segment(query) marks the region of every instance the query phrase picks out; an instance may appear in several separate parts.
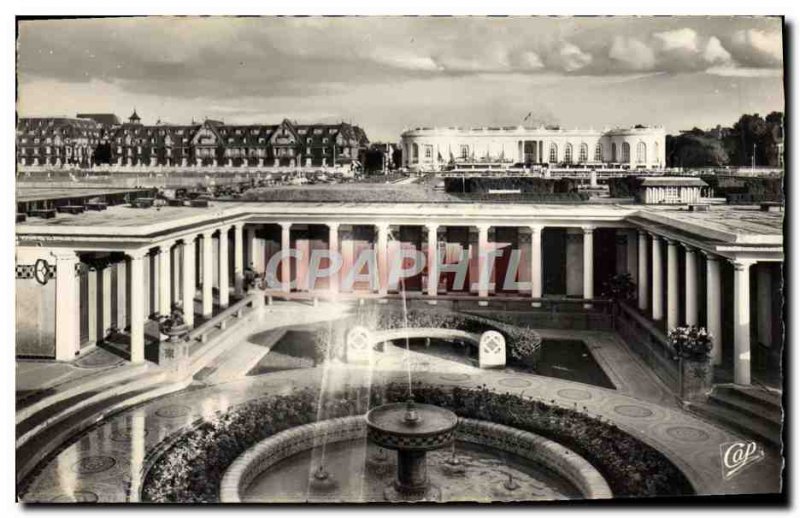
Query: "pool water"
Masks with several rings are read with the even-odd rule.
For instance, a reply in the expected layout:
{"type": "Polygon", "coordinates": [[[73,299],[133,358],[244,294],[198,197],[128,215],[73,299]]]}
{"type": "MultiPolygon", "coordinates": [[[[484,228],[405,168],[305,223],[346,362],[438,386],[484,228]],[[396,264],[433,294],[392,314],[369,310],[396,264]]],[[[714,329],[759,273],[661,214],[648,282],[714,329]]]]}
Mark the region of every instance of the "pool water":
{"type": "MultiPolygon", "coordinates": [[[[507,360],[507,369],[531,373],[613,389],[615,388],[584,342],[580,340],[554,339],[543,339],[539,356],[534,366],[514,360],[508,355],[507,360]]],[[[413,351],[432,355],[436,357],[478,367],[477,347],[458,341],[416,338],[409,340],[409,348],[413,351]]],[[[396,346],[405,348],[405,340],[401,339],[391,342],[396,346]]]]}
{"type": "MultiPolygon", "coordinates": [[[[276,464],[257,477],[242,494],[242,501],[252,503],[351,502],[384,502],[383,490],[394,480],[396,468],[396,452],[381,450],[364,439],[331,444],[326,447],[323,465],[336,482],[334,491],[317,491],[309,487],[310,474],[320,465],[321,447],[299,453],[276,464]],[[385,457],[381,463],[367,462],[381,454],[385,457]]],[[[441,491],[441,502],[467,501],[472,502],[553,500],[580,498],[580,493],[570,482],[553,472],[526,459],[489,447],[456,442],[455,453],[464,469],[462,473],[451,473],[446,462],[454,454],[448,449],[429,452],[427,456],[429,481],[441,491]],[[508,490],[504,485],[510,476],[519,488],[508,490]]]]}

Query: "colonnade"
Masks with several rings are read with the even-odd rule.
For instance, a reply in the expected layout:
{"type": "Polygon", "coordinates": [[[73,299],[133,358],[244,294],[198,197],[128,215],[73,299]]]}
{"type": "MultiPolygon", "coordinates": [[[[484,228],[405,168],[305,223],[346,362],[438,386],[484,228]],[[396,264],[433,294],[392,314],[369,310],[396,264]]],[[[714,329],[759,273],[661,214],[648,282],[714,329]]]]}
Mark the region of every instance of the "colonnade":
{"type": "MultiPolygon", "coordinates": [[[[195,313],[211,318],[215,304],[213,287],[219,287],[215,305],[222,309],[229,305],[231,287],[238,298],[243,295],[243,272],[246,264],[257,264],[256,236],[258,224],[239,221],[217,225],[171,237],[155,244],[125,251],[125,259],[114,264],[115,274],[108,268],[91,272],[89,279],[89,318],[90,340],[102,339],[114,319],[120,329],[129,328],[131,361],[144,361],[146,310],[162,315],[169,315],[173,302],[183,302],[185,323],[194,327],[195,313]],[[112,317],[111,286],[116,284],[116,315],[112,317]]],[[[704,324],[712,336],[714,365],[722,363],[723,316],[721,263],[729,260],[733,268],[733,335],[734,381],[738,384],[749,384],[751,351],[750,270],[756,259],[731,259],[643,229],[618,228],[616,271],[627,271],[637,283],[637,305],[642,312],[668,330],[680,325],[704,324]],[[705,261],[705,301],[699,301],[700,260],[705,261]],[[704,305],[705,322],[701,322],[700,302],[704,305]],[[685,267],[683,275],[678,271],[681,264],[685,267]]],[[[69,276],[57,275],[56,280],[56,358],[67,359],[79,349],[79,287],[69,276]]],[[[588,309],[595,296],[595,224],[567,227],[568,236],[582,237],[582,244],[567,242],[567,264],[579,257],[582,264],[567,280],[572,286],[567,294],[581,297],[588,309]]],[[[451,266],[443,261],[440,236],[451,224],[427,223],[423,225],[407,225],[419,228],[419,244],[428,243],[418,251],[426,255],[426,268],[421,273],[420,289],[432,303],[440,293],[443,268],[451,266]]],[[[491,253],[490,229],[507,226],[475,221],[470,225],[451,225],[457,227],[468,227],[478,235],[469,239],[470,266],[478,265],[472,280],[477,279],[477,300],[484,304],[491,293],[492,280],[486,260],[494,260],[491,253]]],[[[515,226],[530,244],[526,267],[532,307],[540,307],[543,295],[543,232],[547,225],[538,223],[515,226]]],[[[389,222],[360,223],[353,226],[373,226],[377,271],[377,295],[383,296],[389,293],[389,243],[393,238],[389,222]]],[[[758,298],[756,325],[759,342],[769,343],[771,339],[771,276],[759,269],[755,284],[758,298]]],[[[352,261],[354,253],[352,239],[341,235],[351,223],[327,222],[327,245],[330,252],[352,261]]],[[[280,228],[280,250],[286,258],[292,246],[292,228],[297,222],[275,222],[280,228]]],[[[280,291],[291,292],[292,263],[285,259],[280,261],[280,291]]],[[[79,254],[62,251],[56,254],[58,271],[77,267],[79,254]]],[[[334,293],[340,292],[341,274],[329,277],[327,289],[334,293]]]]}
{"type": "MultiPolygon", "coordinates": [[[[638,230],[638,308],[657,322],[662,322],[666,331],[681,325],[700,325],[698,284],[700,277],[698,265],[699,254],[705,259],[705,326],[712,338],[712,360],[714,365],[722,364],[723,315],[722,300],[723,287],[722,282],[721,263],[727,261],[733,266],[733,318],[732,327],[734,383],[745,385],[751,384],[751,342],[750,269],[758,260],[746,258],[727,258],[676,240],[643,230],[638,230]],[[679,256],[682,252],[684,259],[684,274],[683,299],[679,299],[679,256]],[[679,309],[683,303],[683,316],[679,309]],[[666,260],[663,252],[666,247],[666,260]],[[651,265],[648,274],[648,261],[651,265]]],[[[761,343],[767,344],[771,343],[771,278],[766,268],[759,268],[756,283],[758,287],[758,310],[756,334],[761,343]]]]}

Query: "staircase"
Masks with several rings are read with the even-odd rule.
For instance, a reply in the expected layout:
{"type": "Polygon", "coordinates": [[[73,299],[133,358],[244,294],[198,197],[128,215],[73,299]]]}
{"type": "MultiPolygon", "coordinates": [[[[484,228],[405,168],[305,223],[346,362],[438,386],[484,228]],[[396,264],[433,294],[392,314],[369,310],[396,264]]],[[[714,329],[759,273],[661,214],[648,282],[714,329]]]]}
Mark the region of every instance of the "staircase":
{"type": "Polygon", "coordinates": [[[782,449],[782,440],[781,436],[783,415],[782,411],[781,394],[769,391],[763,388],[752,386],[739,386],[731,384],[715,385],[706,403],[688,403],[689,409],[697,414],[774,448],[782,449]]]}

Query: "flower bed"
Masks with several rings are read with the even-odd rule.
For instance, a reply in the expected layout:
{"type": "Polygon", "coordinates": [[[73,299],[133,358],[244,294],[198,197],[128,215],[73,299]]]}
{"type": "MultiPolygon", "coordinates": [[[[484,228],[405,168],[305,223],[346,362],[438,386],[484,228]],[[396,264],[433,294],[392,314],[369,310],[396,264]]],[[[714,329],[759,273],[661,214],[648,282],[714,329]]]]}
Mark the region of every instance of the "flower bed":
{"type": "MultiPolygon", "coordinates": [[[[283,430],[318,420],[364,414],[370,406],[405,400],[409,389],[405,384],[390,384],[382,387],[373,387],[371,395],[363,388],[354,388],[331,396],[320,411],[318,404],[319,395],[315,390],[305,389],[288,396],[269,397],[243,404],[194,429],[179,440],[159,458],[148,472],[143,483],[143,500],[153,502],[174,502],[189,503],[218,501],[220,483],[226,469],[240,454],[263,439],[283,430]]],[[[538,434],[562,444],[585,458],[600,471],[616,496],[656,496],[690,494],[692,490],[685,476],[661,453],[622,431],[612,424],[589,416],[576,410],[556,407],[542,402],[527,400],[515,395],[495,393],[484,388],[476,389],[450,388],[431,386],[415,386],[413,390],[415,400],[449,408],[461,417],[486,420],[538,434]]]]}

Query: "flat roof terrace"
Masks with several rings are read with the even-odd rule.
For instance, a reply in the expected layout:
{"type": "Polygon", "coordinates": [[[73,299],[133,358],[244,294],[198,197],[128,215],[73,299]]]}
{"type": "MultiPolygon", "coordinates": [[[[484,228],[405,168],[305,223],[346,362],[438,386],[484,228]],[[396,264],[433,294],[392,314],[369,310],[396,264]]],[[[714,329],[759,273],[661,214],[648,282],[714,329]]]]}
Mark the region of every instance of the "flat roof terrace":
{"type": "Polygon", "coordinates": [[[77,187],[73,188],[65,187],[31,187],[18,185],[16,191],[16,203],[22,203],[40,201],[56,201],[64,199],[68,199],[123,194],[134,192],[145,192],[152,189],[129,188],[89,187],[77,187]]]}

